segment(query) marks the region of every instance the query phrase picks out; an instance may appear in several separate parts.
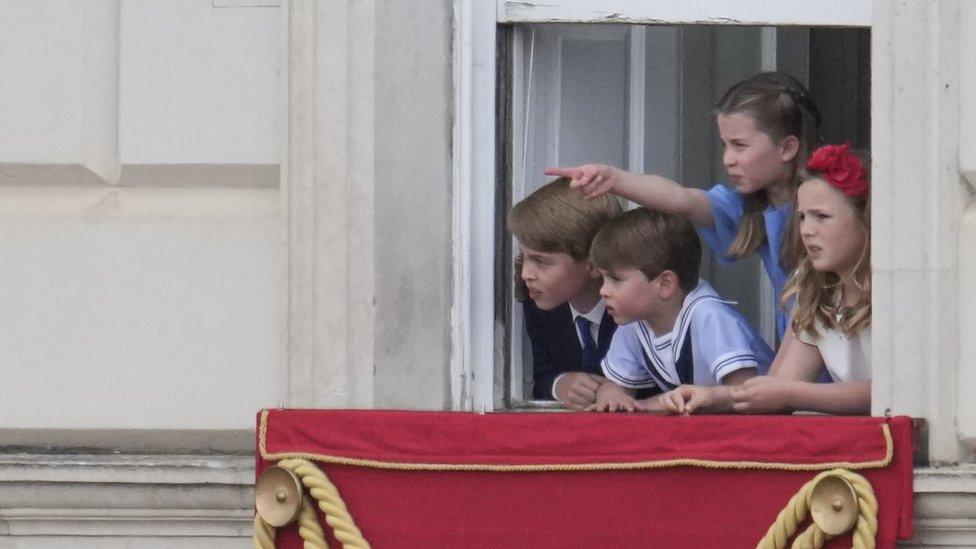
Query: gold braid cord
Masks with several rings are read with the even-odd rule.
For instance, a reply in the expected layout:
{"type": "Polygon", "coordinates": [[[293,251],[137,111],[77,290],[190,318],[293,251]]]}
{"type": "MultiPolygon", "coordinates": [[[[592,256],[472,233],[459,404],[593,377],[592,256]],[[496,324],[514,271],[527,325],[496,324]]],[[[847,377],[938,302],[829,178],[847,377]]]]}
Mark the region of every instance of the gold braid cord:
{"type": "Polygon", "coordinates": [[[274,549],[275,545],[275,536],[276,532],[275,528],[264,521],[259,515],[255,514],[253,524],[253,545],[254,549],[274,549]]]}
{"type": "Polygon", "coordinates": [[[328,544],[325,538],[324,532],[315,513],[314,508],[311,503],[307,498],[303,498],[303,504],[298,517],[299,533],[304,542],[305,549],[328,549],[328,544]]]}
{"type": "MultiPolygon", "coordinates": [[[[784,549],[802,522],[806,520],[810,509],[810,497],[818,481],[827,476],[839,476],[851,484],[857,496],[858,516],[852,539],[853,549],[874,549],[876,541],[878,504],[870,483],[862,476],[845,469],[835,469],[821,473],[803,486],[797,494],[793,496],[777,517],[777,519],[757,545],[757,549],[784,549]]],[[[793,541],[792,549],[817,549],[823,546],[831,537],[813,523],[793,541]]]]}
{"type": "MultiPolygon", "coordinates": [[[[328,549],[328,545],[325,539],[323,530],[314,512],[314,508],[307,498],[303,498],[302,505],[298,517],[299,533],[303,540],[305,549],[328,549]]],[[[275,549],[276,529],[264,521],[259,515],[255,515],[254,522],[254,534],[253,541],[254,549],[275,549]]]]}
{"type": "MultiPolygon", "coordinates": [[[[333,530],[333,534],[343,545],[344,549],[371,549],[369,544],[355,524],[335,486],[319,468],[309,460],[298,458],[281,460],[277,465],[295,473],[324,514],[326,521],[333,530]]],[[[305,549],[328,549],[323,530],[308,499],[304,499],[299,518],[299,533],[303,540],[305,549]]],[[[254,549],[274,549],[275,529],[258,516],[254,516],[254,549]]]]}

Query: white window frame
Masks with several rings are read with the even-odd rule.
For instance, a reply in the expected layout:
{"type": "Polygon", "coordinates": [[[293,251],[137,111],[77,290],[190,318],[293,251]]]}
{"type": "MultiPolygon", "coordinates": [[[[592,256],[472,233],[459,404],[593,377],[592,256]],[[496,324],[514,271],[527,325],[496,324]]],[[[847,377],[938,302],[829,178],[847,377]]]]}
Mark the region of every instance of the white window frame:
{"type": "Polygon", "coordinates": [[[961,400],[951,385],[938,380],[954,379],[963,366],[959,364],[958,310],[953,298],[958,250],[958,174],[944,169],[958,150],[958,138],[945,129],[958,120],[959,106],[951,101],[958,79],[959,36],[939,32],[952,26],[960,8],[954,3],[899,3],[864,0],[825,0],[779,3],[752,0],[695,2],[604,0],[455,0],[455,175],[453,351],[451,364],[453,404],[459,410],[495,410],[504,400],[496,391],[496,349],[501,346],[494,316],[494,252],[496,196],[496,29],[498,24],[550,22],[839,26],[871,27],[872,31],[872,143],[874,167],[872,260],[874,264],[873,362],[875,367],[872,402],[874,414],[895,413],[927,418],[931,433],[929,450],[932,461],[957,461],[961,454],[956,426],[961,400]]]}

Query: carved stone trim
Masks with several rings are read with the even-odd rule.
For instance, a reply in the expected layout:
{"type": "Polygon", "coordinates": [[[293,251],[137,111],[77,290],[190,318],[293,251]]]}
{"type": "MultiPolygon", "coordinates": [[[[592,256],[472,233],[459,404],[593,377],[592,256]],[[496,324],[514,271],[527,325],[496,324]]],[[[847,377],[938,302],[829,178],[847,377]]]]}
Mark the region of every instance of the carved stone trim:
{"type": "Polygon", "coordinates": [[[22,453],[0,455],[0,535],[21,536],[56,536],[221,537],[250,537],[252,512],[253,457],[247,456],[73,455],[45,455],[22,453]]]}

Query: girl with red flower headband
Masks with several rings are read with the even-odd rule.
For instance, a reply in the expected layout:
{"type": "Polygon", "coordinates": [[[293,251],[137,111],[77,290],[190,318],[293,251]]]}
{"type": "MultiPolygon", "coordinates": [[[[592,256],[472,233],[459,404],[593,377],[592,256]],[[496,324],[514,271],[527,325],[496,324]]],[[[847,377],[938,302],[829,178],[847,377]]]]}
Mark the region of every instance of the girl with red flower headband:
{"type": "MultiPolygon", "coordinates": [[[[757,252],[761,257],[776,294],[780,295],[789,272],[795,267],[801,251],[794,241],[784,237],[791,214],[799,179],[798,174],[805,162],[810,148],[817,144],[818,111],[807,91],[796,79],[784,73],[770,72],[755,75],[733,86],[720,101],[715,111],[719,133],[725,148],[723,160],[734,190],[718,184],[708,191],[685,187],[663,176],[634,174],[606,165],[593,164],[567,168],[548,168],[546,174],[572,178],[572,186],[591,198],[610,192],[631,200],[645,207],[686,217],[694,223],[703,239],[721,261],[727,263],[757,252]]],[[[786,311],[777,309],[777,334],[782,337],[786,327],[786,311]]]]}
{"type": "Polygon", "coordinates": [[[792,222],[794,237],[804,253],[786,286],[783,301],[795,300],[792,322],[768,376],[750,379],[732,390],[733,408],[738,412],[759,413],[807,410],[840,414],[866,414],[870,412],[871,377],[870,354],[871,295],[869,185],[865,162],[846,145],[828,145],[814,151],[807,163],[808,176],[798,189],[796,213],[792,222]],[[822,384],[814,382],[826,368],[836,383],[822,384]]]}

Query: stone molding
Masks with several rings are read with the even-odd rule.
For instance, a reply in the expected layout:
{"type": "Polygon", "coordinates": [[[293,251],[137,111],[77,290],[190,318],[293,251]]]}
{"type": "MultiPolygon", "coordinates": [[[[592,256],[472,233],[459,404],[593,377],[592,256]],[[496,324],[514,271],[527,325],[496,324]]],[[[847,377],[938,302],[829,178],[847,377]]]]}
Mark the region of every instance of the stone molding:
{"type": "Polygon", "coordinates": [[[915,473],[915,514],[914,537],[910,541],[901,543],[905,546],[945,546],[972,547],[976,541],[976,466],[969,464],[950,467],[917,469],[915,473]]]}
{"type": "Polygon", "coordinates": [[[245,538],[251,536],[254,466],[254,457],[227,455],[200,456],[182,455],[46,455],[21,453],[0,455],[0,536],[37,536],[238,537],[245,538]]]}

